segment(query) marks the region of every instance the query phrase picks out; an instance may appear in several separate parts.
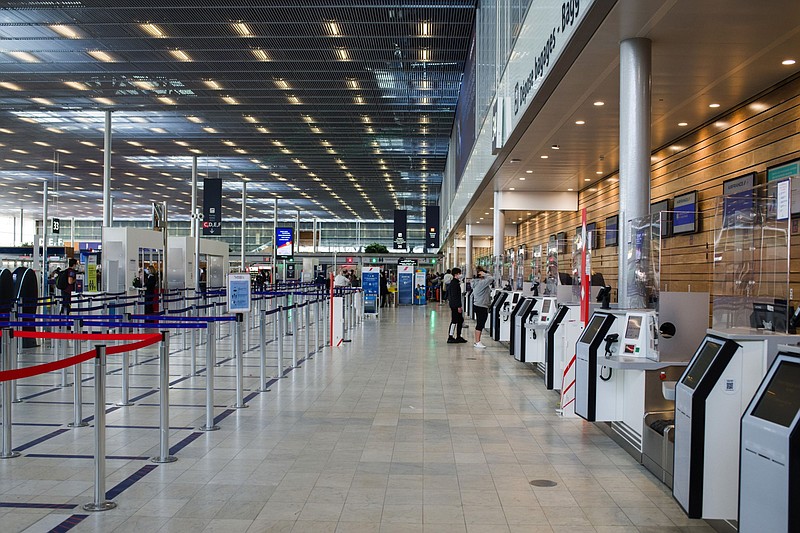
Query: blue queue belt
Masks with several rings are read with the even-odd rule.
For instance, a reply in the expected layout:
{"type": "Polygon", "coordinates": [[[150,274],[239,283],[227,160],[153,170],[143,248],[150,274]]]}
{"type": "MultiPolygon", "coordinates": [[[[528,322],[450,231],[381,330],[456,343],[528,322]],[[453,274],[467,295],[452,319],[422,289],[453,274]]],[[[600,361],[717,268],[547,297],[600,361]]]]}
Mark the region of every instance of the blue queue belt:
{"type": "MultiPolygon", "coordinates": [[[[68,320],[73,321],[76,319],[93,319],[116,320],[120,320],[124,318],[124,315],[89,315],[73,314],[67,315],[45,314],[32,314],[18,313],[17,318],[47,319],[54,320],[68,320]]],[[[4,315],[0,315],[1,318],[4,315]]],[[[4,316],[8,318],[8,315],[4,316]]]]}
{"type": "Polygon", "coordinates": [[[168,321],[179,322],[194,322],[199,323],[214,322],[235,321],[236,317],[233,315],[229,316],[211,317],[167,317],[155,315],[131,315],[130,319],[139,320],[168,321]]]}
{"type": "Polygon", "coordinates": [[[150,323],[134,322],[93,322],[83,324],[87,326],[99,327],[118,328],[159,329],[205,329],[208,325],[204,323],[185,323],[159,322],[155,321],[150,323]]]}
{"type": "Polygon", "coordinates": [[[63,320],[59,321],[43,321],[39,322],[21,321],[4,321],[0,322],[0,328],[15,327],[13,328],[28,327],[62,327],[71,325],[75,322],[71,320],[63,320]]]}

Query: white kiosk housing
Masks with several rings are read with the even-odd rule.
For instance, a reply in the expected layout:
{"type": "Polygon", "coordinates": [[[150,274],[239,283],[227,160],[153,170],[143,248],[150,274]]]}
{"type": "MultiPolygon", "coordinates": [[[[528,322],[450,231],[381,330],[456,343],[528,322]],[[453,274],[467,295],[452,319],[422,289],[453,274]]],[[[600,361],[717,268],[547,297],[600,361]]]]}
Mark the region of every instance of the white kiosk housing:
{"type": "Polygon", "coordinates": [[[525,325],[528,321],[528,317],[533,313],[535,305],[539,299],[536,298],[523,298],[516,308],[513,318],[512,325],[512,339],[509,347],[510,353],[517,361],[526,362],[526,330],[525,325]]]}
{"type": "Polygon", "coordinates": [[[499,308],[498,314],[499,322],[499,326],[496,332],[492,330],[494,340],[502,342],[511,342],[511,328],[514,312],[522,297],[521,292],[510,292],[505,300],[499,308]]]}
{"type": "Polygon", "coordinates": [[[556,298],[552,297],[545,297],[537,300],[534,312],[529,315],[525,325],[525,361],[532,363],[544,363],[545,359],[545,354],[546,332],[549,325],[557,313],[557,307],[556,298]]]}
{"type": "Polygon", "coordinates": [[[208,287],[222,287],[225,283],[225,276],[229,271],[229,245],[221,240],[200,238],[200,265],[195,265],[195,238],[187,236],[176,237],[168,237],[168,271],[167,280],[169,289],[184,288],[196,288],[196,277],[202,267],[206,269],[206,283],[208,287]]]}
{"type": "Polygon", "coordinates": [[[746,410],[741,422],[739,502],[739,531],[743,533],[757,533],[769,531],[800,531],[800,444],[800,352],[797,347],[783,347],[746,410]]]}
{"type": "Polygon", "coordinates": [[[104,283],[110,293],[138,291],[133,285],[133,281],[137,276],[140,268],[147,264],[163,265],[164,245],[164,237],[161,232],[147,229],[106,227],[103,229],[102,250],[102,259],[104,283]]]}

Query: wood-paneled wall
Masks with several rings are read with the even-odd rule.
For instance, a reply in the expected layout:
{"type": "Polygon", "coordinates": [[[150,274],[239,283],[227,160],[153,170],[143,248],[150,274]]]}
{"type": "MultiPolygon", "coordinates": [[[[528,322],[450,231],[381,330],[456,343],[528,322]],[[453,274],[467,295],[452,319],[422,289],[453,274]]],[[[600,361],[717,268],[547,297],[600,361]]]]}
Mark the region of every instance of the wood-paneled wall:
{"type": "MultiPolygon", "coordinates": [[[[653,153],[651,172],[651,202],[657,202],[693,190],[697,190],[700,228],[697,234],[671,237],[662,241],[661,290],[685,291],[711,291],[716,204],[724,181],[752,172],[757,172],[757,184],[766,182],[766,168],[800,157],[800,76],[795,76],[709,123],[688,133],[674,143],[653,153]]],[[[592,253],[592,270],[603,274],[606,282],[617,288],[617,247],[606,247],[604,241],[606,218],[618,214],[618,187],[619,175],[615,173],[579,193],[579,210],[586,207],[589,222],[596,222],[600,237],[600,247],[592,253]]],[[[547,244],[548,236],[565,231],[570,240],[575,234],[575,228],[580,225],[580,213],[543,212],[520,224],[518,236],[505,239],[505,249],[525,244],[530,251],[534,245],[547,244]]],[[[790,265],[790,286],[795,289],[800,288],[800,246],[793,244],[790,265]]],[[[795,235],[792,242],[800,242],[800,235],[795,235]]],[[[527,260],[526,279],[531,265],[527,260]]]]}

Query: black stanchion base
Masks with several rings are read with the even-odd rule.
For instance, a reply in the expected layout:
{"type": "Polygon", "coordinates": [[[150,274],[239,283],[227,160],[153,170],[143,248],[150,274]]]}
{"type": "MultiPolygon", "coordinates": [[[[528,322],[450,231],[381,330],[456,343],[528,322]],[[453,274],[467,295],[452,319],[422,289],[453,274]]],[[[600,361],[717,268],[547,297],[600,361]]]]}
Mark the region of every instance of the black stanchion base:
{"type": "Polygon", "coordinates": [[[239,409],[249,408],[249,405],[245,404],[239,405],[235,404],[230,406],[232,407],[230,408],[239,409]]]}
{"type": "Polygon", "coordinates": [[[23,403],[23,400],[21,399],[16,399],[12,400],[12,403],[23,403]]]}
{"type": "Polygon", "coordinates": [[[163,458],[159,457],[155,457],[151,458],[151,462],[160,464],[176,462],[178,458],[174,456],[167,456],[163,458]]]}
{"type": "Polygon", "coordinates": [[[75,424],[73,421],[72,423],[68,423],[67,426],[73,428],[83,427],[87,427],[89,424],[85,422],[81,422],[80,424],[75,424]]]}
{"type": "Polygon", "coordinates": [[[17,451],[13,451],[6,455],[0,455],[0,459],[8,459],[18,457],[22,454],[21,453],[17,451]]]}
{"type": "Polygon", "coordinates": [[[135,404],[132,402],[123,403],[119,402],[114,404],[115,406],[120,407],[131,406],[135,404]]]}
{"type": "Polygon", "coordinates": [[[207,427],[209,426],[202,426],[198,428],[198,431],[202,431],[207,432],[212,431],[216,431],[220,429],[220,427],[215,425],[216,426],[207,427]]]}
{"type": "Polygon", "coordinates": [[[100,512],[109,510],[113,509],[117,507],[116,503],[112,501],[105,501],[100,503],[89,503],[82,506],[83,510],[90,512],[100,512]]]}

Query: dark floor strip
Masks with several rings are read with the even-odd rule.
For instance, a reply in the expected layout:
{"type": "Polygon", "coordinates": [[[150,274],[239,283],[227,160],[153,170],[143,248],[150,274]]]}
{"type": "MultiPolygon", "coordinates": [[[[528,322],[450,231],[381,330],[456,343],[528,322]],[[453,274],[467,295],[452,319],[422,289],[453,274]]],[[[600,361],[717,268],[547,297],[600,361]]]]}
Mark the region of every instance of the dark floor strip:
{"type": "Polygon", "coordinates": [[[135,397],[129,399],[131,400],[128,400],[132,403],[136,402],[142,399],[155,394],[159,392],[157,389],[156,390],[152,390],[135,397]]]}
{"type": "MultiPolygon", "coordinates": [[[[65,454],[39,454],[36,453],[32,454],[26,454],[25,457],[42,458],[52,458],[75,459],[94,459],[94,455],[65,454]]],[[[115,460],[147,460],[151,458],[148,456],[106,456],[106,459],[115,460]]]]}
{"type": "Polygon", "coordinates": [[[169,455],[175,455],[185,447],[192,442],[201,436],[204,432],[194,432],[189,435],[170,448],[169,455]]]}
{"type": "Polygon", "coordinates": [[[105,499],[112,500],[118,496],[127,489],[146,475],[158,467],[159,465],[151,464],[142,467],[132,474],[127,478],[114,487],[107,491],[105,499]]]}
{"type": "Polygon", "coordinates": [[[30,423],[18,422],[14,422],[13,421],[12,426],[25,426],[48,427],[59,427],[63,425],[64,424],[56,423],[30,423]]]}
{"type": "Polygon", "coordinates": [[[62,428],[54,431],[27,443],[14,448],[15,451],[21,452],[34,446],[58,436],[71,430],[66,428],[62,428]]]}
{"type": "Polygon", "coordinates": [[[215,417],[214,422],[215,425],[219,424],[220,422],[235,412],[236,412],[236,409],[227,409],[215,417]]]}
{"type": "Polygon", "coordinates": [[[19,508],[42,509],[73,509],[77,507],[77,504],[60,504],[38,503],[7,502],[0,502],[0,508],[19,508]]]}
{"type": "MultiPolygon", "coordinates": [[[[108,414],[117,410],[121,409],[122,406],[113,406],[106,409],[106,414],[108,414]]],[[[90,415],[82,420],[83,422],[88,423],[94,420],[94,415],[90,415]]]]}
{"type": "Polygon", "coordinates": [[[49,393],[54,392],[61,390],[61,387],[56,387],[54,388],[53,388],[36,393],[25,396],[21,398],[24,401],[38,397],[49,393]]]}
{"type": "Polygon", "coordinates": [[[68,531],[72,529],[79,524],[88,517],[88,515],[82,514],[76,514],[71,516],[55,527],[51,529],[49,533],[63,533],[68,531]]]}
{"type": "MultiPolygon", "coordinates": [[[[158,430],[161,428],[157,426],[129,425],[107,425],[106,428],[131,429],[145,429],[158,430]]],[[[170,426],[169,430],[194,430],[194,427],[180,427],[178,426],[174,427],[170,426]]],[[[170,406],[175,408],[176,404],[171,403],[170,406]]],[[[157,406],[160,404],[152,404],[157,406]]]]}

